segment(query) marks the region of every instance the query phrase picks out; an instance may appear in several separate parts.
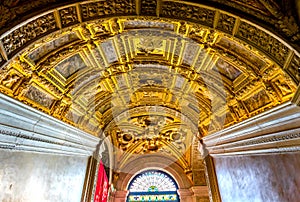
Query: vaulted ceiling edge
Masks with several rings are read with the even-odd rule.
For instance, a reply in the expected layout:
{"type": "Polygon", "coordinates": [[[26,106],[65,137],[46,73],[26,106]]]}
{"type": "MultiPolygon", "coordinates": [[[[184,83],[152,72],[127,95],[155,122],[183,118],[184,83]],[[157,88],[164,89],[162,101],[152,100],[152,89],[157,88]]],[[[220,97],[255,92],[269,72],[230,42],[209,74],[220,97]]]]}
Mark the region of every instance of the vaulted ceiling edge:
{"type": "MultiPolygon", "coordinates": [[[[135,155],[161,153],[172,156],[179,160],[187,171],[193,167],[193,158],[200,158],[196,151],[197,139],[228,127],[288,101],[293,98],[300,80],[299,72],[300,56],[294,45],[298,39],[298,24],[294,25],[295,18],[289,20],[292,28],[284,28],[290,24],[278,25],[282,29],[286,29],[286,38],[281,38],[241,17],[211,6],[182,1],[165,0],[161,1],[145,0],[138,1],[126,0],[115,0],[111,1],[80,1],[41,13],[14,27],[0,36],[0,91],[16,99],[96,136],[104,134],[110,136],[117,151],[116,161],[122,164],[135,155]],[[287,37],[291,43],[286,43],[287,37]]],[[[250,10],[243,10],[247,15],[257,11],[270,25],[272,17],[283,18],[276,2],[259,0],[247,6],[250,10]]],[[[225,5],[240,10],[234,5],[245,5],[246,1],[230,0],[225,5]]],[[[6,1],[6,6],[16,7],[6,1]]],[[[200,164],[196,170],[202,170],[200,164]]],[[[210,0],[219,4],[218,0],[210,0]]],[[[2,25],[6,24],[2,17],[2,25]]],[[[2,3],[0,10],[5,8],[2,3]]]]}
{"type": "MultiPolygon", "coordinates": [[[[226,1],[220,0],[209,0],[201,2],[202,6],[208,6],[220,10],[224,10],[235,15],[240,16],[250,21],[260,24],[264,27],[268,27],[269,30],[280,35],[288,41],[294,40],[296,42],[299,37],[300,6],[298,0],[286,0],[282,1],[278,0],[230,0],[226,1]]],[[[72,4],[75,5],[84,2],[80,0],[67,0],[63,1],[55,0],[19,0],[15,1],[9,0],[5,0],[0,3],[0,8],[2,15],[0,19],[0,27],[2,27],[0,34],[8,30],[12,27],[32,17],[40,14],[51,9],[55,9],[61,7],[65,7],[72,4]]],[[[134,10],[129,14],[152,16],[159,16],[164,6],[170,4],[169,2],[175,2],[180,3],[179,5],[189,4],[190,5],[199,5],[199,1],[195,0],[186,1],[166,0],[118,0],[113,0],[102,3],[105,7],[110,8],[104,15],[108,16],[117,15],[118,4],[129,4],[134,10]]],[[[186,7],[185,10],[194,9],[191,7],[186,7]]],[[[92,2],[96,3],[97,1],[92,2]]]]}

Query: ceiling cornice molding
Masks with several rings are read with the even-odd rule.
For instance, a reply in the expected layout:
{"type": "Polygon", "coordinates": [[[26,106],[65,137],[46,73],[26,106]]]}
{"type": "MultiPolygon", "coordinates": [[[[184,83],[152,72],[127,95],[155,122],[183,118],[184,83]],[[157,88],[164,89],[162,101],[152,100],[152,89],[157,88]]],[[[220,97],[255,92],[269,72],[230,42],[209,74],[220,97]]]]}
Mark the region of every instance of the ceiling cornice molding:
{"type": "Polygon", "coordinates": [[[214,155],[224,155],[265,153],[272,152],[280,152],[299,151],[300,132],[298,128],[300,127],[300,108],[296,105],[292,103],[286,103],[268,111],[230,127],[203,138],[204,147],[208,150],[209,154],[214,155]]]}
{"type": "Polygon", "coordinates": [[[92,155],[100,139],[90,135],[80,130],[41,112],[15,100],[0,93],[0,123],[1,135],[0,148],[14,150],[40,152],[73,155],[77,155],[88,156],[92,155]]]}

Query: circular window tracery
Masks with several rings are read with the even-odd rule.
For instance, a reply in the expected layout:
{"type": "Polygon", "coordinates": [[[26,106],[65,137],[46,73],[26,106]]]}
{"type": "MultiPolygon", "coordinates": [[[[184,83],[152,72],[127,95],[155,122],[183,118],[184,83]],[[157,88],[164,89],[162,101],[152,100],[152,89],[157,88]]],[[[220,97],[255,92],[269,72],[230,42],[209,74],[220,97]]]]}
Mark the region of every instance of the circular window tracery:
{"type": "Polygon", "coordinates": [[[162,171],[156,170],[148,170],[143,172],[142,172],[135,176],[131,181],[128,186],[129,194],[127,200],[127,202],[149,201],[164,202],[175,201],[179,201],[179,198],[177,192],[178,187],[174,179],[168,174],[162,171]]]}

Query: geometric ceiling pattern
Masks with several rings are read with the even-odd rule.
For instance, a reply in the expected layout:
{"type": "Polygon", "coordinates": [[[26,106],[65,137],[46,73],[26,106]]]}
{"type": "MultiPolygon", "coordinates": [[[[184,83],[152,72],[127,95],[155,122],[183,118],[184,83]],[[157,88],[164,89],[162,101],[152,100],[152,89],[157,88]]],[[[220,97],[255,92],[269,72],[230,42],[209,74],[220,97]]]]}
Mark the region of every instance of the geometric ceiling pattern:
{"type": "MultiPolygon", "coordinates": [[[[295,93],[300,80],[298,69],[300,64],[299,49],[300,32],[294,12],[286,12],[293,4],[289,0],[283,9],[280,2],[260,0],[254,1],[231,0],[227,1],[211,0],[204,5],[185,1],[157,0],[120,0],[104,1],[73,1],[69,4],[61,5],[56,1],[50,1],[52,8],[45,13],[42,9],[35,17],[31,17],[9,30],[1,29],[0,42],[0,91],[12,97],[91,134],[97,136],[104,135],[109,136],[117,151],[116,162],[121,166],[133,155],[160,153],[172,156],[179,160],[184,168],[188,170],[195,166],[192,161],[198,156],[196,147],[197,139],[233,125],[292,99],[295,93]],[[247,20],[252,16],[255,22],[264,21],[264,28],[255,25],[247,20]],[[221,9],[221,5],[232,9],[231,13],[221,9]],[[286,44],[283,40],[290,40],[291,44],[286,44]]],[[[47,1],[38,1],[29,8],[20,9],[25,1],[19,1],[14,4],[5,1],[0,7],[4,13],[0,25],[14,25],[6,16],[11,15],[11,19],[21,20],[17,16],[23,13],[27,14],[32,9],[47,5],[47,1]]]]}

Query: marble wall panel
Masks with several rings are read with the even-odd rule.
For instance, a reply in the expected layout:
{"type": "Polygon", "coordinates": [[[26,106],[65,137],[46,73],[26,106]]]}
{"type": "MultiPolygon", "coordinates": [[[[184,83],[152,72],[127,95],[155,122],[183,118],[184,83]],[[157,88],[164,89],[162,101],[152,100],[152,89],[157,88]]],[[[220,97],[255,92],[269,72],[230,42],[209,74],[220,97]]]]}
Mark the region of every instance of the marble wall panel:
{"type": "Polygon", "coordinates": [[[83,187],[87,164],[88,157],[78,157],[44,154],[6,151],[2,150],[0,154],[0,201],[3,202],[51,202],[55,201],[72,202],[80,201],[83,187]]]}
{"type": "Polygon", "coordinates": [[[279,154],[258,155],[246,156],[238,156],[220,157],[214,158],[215,167],[220,194],[223,202],[236,202],[240,201],[255,202],[296,202],[300,201],[300,177],[299,173],[300,167],[300,153],[283,153],[279,154]]]}

